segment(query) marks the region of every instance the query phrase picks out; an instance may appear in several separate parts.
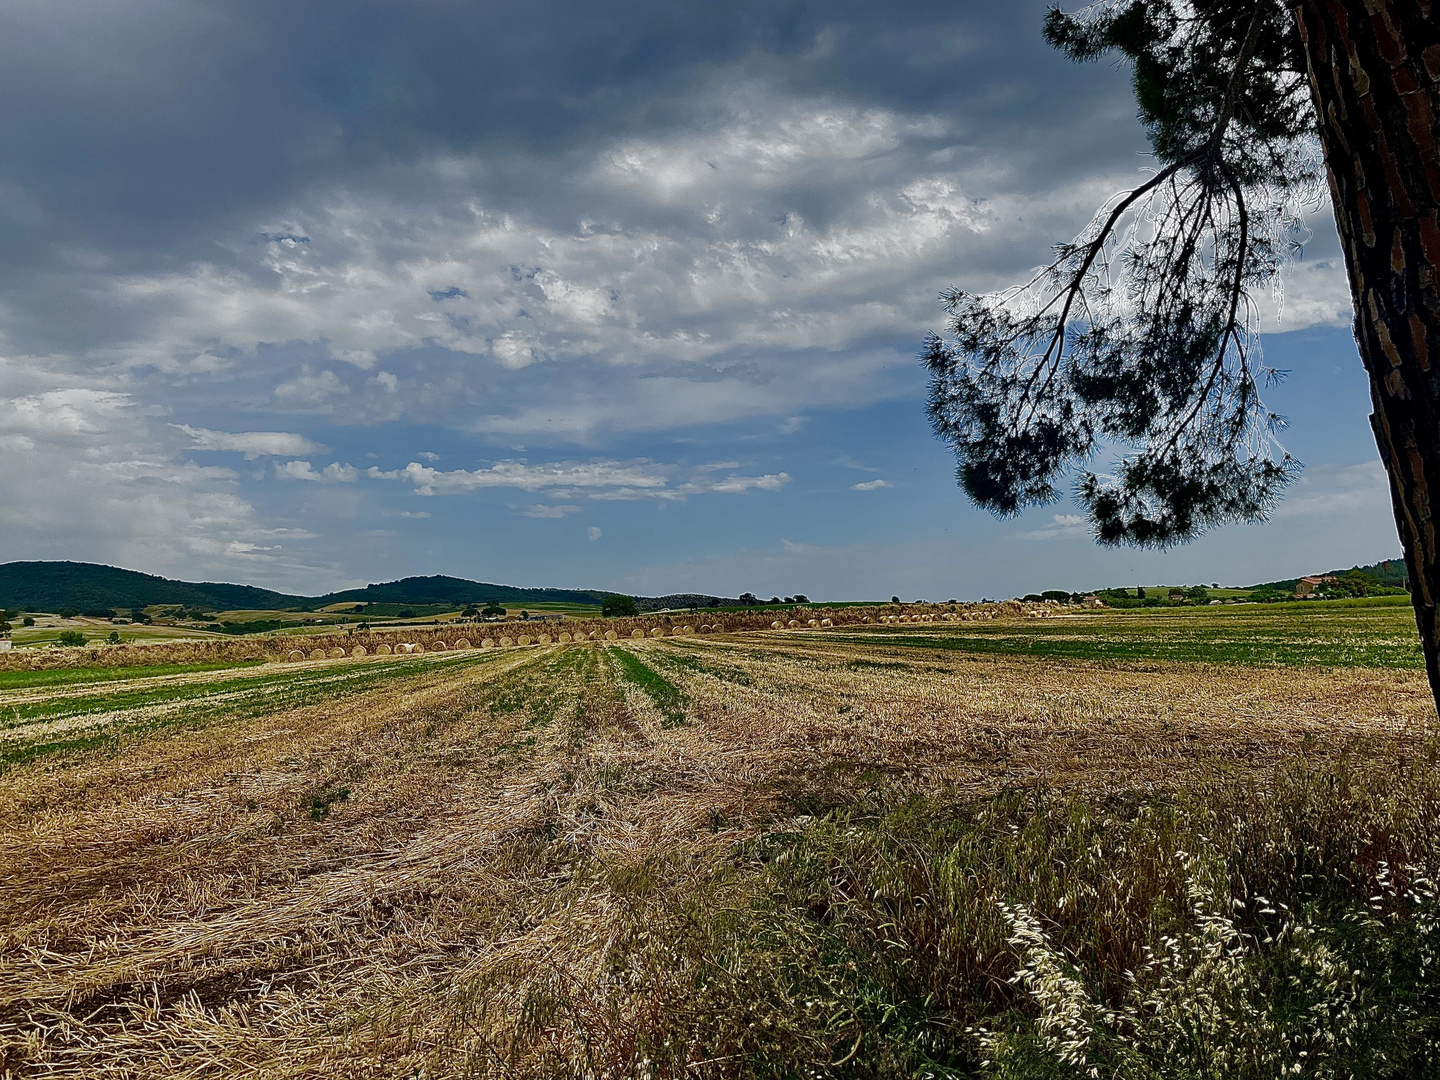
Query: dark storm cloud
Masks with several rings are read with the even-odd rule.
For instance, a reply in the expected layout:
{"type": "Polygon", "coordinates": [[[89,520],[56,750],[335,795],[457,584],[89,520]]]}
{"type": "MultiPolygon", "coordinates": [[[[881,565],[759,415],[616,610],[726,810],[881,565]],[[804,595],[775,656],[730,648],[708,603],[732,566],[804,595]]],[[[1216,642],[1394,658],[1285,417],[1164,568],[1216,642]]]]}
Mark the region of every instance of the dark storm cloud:
{"type": "MultiPolygon", "coordinates": [[[[1113,110],[1124,89],[1108,72],[1076,69],[1048,52],[1038,38],[1038,4],[562,3],[366,2],[149,2],[11,5],[0,47],[0,92],[11,105],[0,112],[0,186],[6,206],[4,247],[10,264],[63,262],[71,246],[163,260],[201,253],[211,231],[224,231],[308,188],[336,180],[384,183],[383,169],[444,150],[485,154],[487,196],[536,213],[535,180],[569,175],[563,159],[619,137],[723,122],[714,84],[740,73],[780,96],[822,95],[852,105],[961,118],[962,138],[983,148],[1002,131],[1007,152],[1038,141],[1057,151],[1051,169],[1084,168],[1109,150],[1105,138],[1075,137],[1073,121],[1113,110]]],[[[803,211],[818,221],[843,194],[806,192],[803,211]]]]}

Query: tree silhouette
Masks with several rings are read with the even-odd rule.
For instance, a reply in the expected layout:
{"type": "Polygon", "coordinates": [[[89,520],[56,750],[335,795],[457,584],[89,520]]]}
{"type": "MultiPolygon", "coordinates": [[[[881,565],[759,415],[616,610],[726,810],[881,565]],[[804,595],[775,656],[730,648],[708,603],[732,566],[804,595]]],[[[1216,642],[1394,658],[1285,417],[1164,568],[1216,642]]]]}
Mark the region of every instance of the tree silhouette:
{"type": "Polygon", "coordinates": [[[1221,522],[1263,520],[1300,467],[1276,441],[1284,421],[1264,407],[1260,391],[1280,374],[1265,367],[1255,331],[1257,293],[1278,285],[1281,263],[1305,238],[1304,214],[1322,203],[1328,185],[1355,302],[1357,345],[1370,378],[1374,432],[1387,470],[1432,689],[1440,702],[1440,549],[1429,492],[1440,489],[1440,158],[1435,147],[1440,110],[1440,15],[1424,0],[1103,0],[1071,15],[1052,8],[1043,28],[1048,41],[1081,62],[1116,53],[1129,62],[1137,105],[1157,163],[1147,180],[1103,205],[1089,226],[1028,280],[996,295],[947,291],[948,333],[929,337],[922,358],[931,371],[929,410],[934,428],[958,455],[958,480],[975,502],[1004,516],[1059,497],[1058,483],[1069,474],[1100,543],[1162,546],[1187,541],[1221,522]],[[1121,456],[1102,471],[1094,460],[1112,446],[1121,456]]]}

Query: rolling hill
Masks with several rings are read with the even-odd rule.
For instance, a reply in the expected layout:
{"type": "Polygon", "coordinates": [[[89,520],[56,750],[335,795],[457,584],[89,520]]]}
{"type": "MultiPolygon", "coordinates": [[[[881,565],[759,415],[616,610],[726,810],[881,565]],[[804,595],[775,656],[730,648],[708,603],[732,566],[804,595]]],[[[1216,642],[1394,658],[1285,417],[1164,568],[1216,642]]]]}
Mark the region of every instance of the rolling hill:
{"type": "MultiPolygon", "coordinates": [[[[436,575],[407,578],[318,596],[285,594],[249,585],[180,581],[104,565],[64,561],[28,561],[0,564],[0,609],[35,611],[133,609],[159,604],[176,604],[191,608],[218,611],[245,609],[284,610],[311,610],[337,603],[434,604],[466,605],[494,600],[502,604],[544,603],[601,604],[608,591],[518,587],[436,575]]],[[[669,607],[739,603],[730,599],[686,594],[663,597],[636,597],[638,603],[647,610],[669,607]]]]}

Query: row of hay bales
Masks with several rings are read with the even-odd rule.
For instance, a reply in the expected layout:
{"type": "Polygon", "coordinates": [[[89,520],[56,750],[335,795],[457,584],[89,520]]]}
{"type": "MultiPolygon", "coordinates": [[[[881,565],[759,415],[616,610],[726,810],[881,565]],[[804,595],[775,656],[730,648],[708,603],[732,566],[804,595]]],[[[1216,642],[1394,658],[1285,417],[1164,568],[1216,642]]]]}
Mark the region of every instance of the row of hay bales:
{"type": "MultiPolygon", "coordinates": [[[[320,647],[290,650],[285,658],[292,662],[401,654],[418,654],[470,649],[474,647],[469,639],[459,638],[449,643],[436,637],[428,641],[381,644],[320,647]]],[[[566,644],[593,641],[618,641],[622,635],[615,629],[588,631],[578,629],[574,632],[561,631],[554,635],[547,633],[484,636],[477,643],[480,649],[520,647],[535,645],[566,644]]],[[[633,628],[627,636],[631,639],[659,638],[667,636],[685,636],[716,632],[720,629],[713,624],[686,624],[669,627],[655,626],[648,629],[633,628]]]]}
{"type": "Polygon", "coordinates": [[[240,637],[221,640],[195,640],[86,646],[75,648],[16,649],[0,654],[0,671],[177,664],[227,663],[292,659],[297,652],[307,660],[318,651],[326,658],[341,656],[389,655],[398,651],[435,652],[461,647],[502,647],[502,642],[540,644],[708,634],[730,634],[761,630],[883,625],[932,621],[964,621],[1043,617],[1059,613],[1063,608],[1007,601],[987,604],[928,605],[876,605],[839,608],[796,608],[780,619],[771,611],[654,615],[604,621],[602,630],[593,619],[540,624],[547,628],[539,631],[535,622],[514,621],[506,623],[439,627],[426,633],[407,628],[404,642],[383,631],[307,636],[302,643],[294,637],[240,637]]]}

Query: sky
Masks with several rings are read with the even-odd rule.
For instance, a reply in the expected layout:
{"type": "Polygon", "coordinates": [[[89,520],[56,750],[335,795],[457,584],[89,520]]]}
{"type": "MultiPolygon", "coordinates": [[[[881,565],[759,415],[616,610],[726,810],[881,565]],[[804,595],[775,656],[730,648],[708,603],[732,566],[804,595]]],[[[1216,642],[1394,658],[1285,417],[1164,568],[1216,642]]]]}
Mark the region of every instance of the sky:
{"type": "Polygon", "coordinates": [[[1375,449],[1333,225],[1324,215],[1262,324],[1266,362],[1292,373],[1267,399],[1292,422],[1284,442],[1307,469],[1269,523],[1230,526],[1166,553],[1097,548],[1069,501],[1001,521],[971,506],[954,483],[954,461],[925,423],[921,340],[943,324],[941,289],[995,290],[1018,280],[1149,164],[1125,72],[1109,64],[1073,65],[1042,42],[1043,3],[532,0],[522,5],[462,0],[9,0],[0,14],[0,354],[0,559],[77,559],[190,579],[236,581],[310,594],[420,573],[520,585],[845,598],[966,599],[1138,583],[1255,582],[1394,557],[1400,550],[1375,449]]]}

